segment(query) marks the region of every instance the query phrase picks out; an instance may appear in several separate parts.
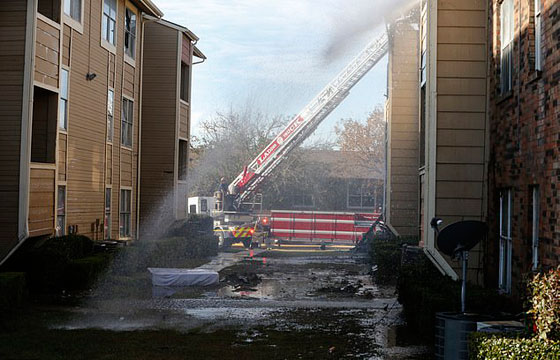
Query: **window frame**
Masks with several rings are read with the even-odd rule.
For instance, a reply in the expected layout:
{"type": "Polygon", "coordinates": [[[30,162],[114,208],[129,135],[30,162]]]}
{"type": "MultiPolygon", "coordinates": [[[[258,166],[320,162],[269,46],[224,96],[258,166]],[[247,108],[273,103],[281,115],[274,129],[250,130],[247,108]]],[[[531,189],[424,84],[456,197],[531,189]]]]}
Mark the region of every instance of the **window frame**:
{"type": "Polygon", "coordinates": [[[115,54],[116,54],[116,48],[118,41],[118,21],[119,17],[118,4],[118,0],[114,0],[115,2],[115,18],[113,19],[105,13],[105,4],[107,0],[103,0],[101,8],[101,20],[100,25],[101,43],[102,47],[115,54]],[[104,24],[106,23],[105,19],[114,20],[114,31],[113,35],[114,43],[112,43],[107,39],[105,37],[108,29],[104,29],[104,24]]]}
{"type": "Polygon", "coordinates": [[[513,51],[514,41],[515,21],[513,0],[504,0],[500,5],[500,94],[505,95],[513,90],[513,51]],[[507,67],[507,71],[503,71],[506,69],[507,67]]]}
{"type": "Polygon", "coordinates": [[[119,238],[123,239],[132,238],[132,233],[131,229],[132,225],[131,217],[132,209],[132,189],[123,187],[120,189],[119,206],[119,238]]]}
{"type": "Polygon", "coordinates": [[[540,190],[538,185],[534,185],[530,187],[532,204],[531,223],[531,232],[532,254],[532,270],[535,271],[539,268],[539,226],[540,218],[539,214],[540,210],[540,190]]]}
{"type": "Polygon", "coordinates": [[[535,52],[534,59],[535,71],[542,71],[542,63],[543,59],[542,52],[542,0],[534,0],[534,35],[535,33],[534,42],[535,40],[534,48],[535,52]]]}
{"type": "Polygon", "coordinates": [[[124,13],[124,34],[123,41],[124,57],[126,62],[135,67],[136,54],[137,50],[138,24],[138,12],[130,6],[131,5],[127,2],[124,13]],[[134,16],[134,35],[127,27],[127,16],[128,12],[134,16]],[[131,37],[133,41],[132,44],[132,56],[130,56],[128,52],[127,41],[130,42],[130,39],[127,40],[127,36],[131,37]]]}
{"type": "Polygon", "coordinates": [[[61,67],[60,76],[59,98],[58,125],[58,129],[63,132],[67,132],[68,128],[69,108],[69,97],[70,75],[70,71],[65,67],[61,67]],[[63,73],[67,74],[66,75],[65,92],[63,90],[63,73]],[[60,123],[63,121],[62,116],[64,112],[64,124],[60,123]]]}
{"type": "Polygon", "coordinates": [[[114,89],[112,88],[108,88],[107,95],[107,136],[106,141],[109,143],[113,143],[114,137],[114,115],[115,111],[114,93],[114,89]],[[112,94],[112,98],[110,101],[110,94],[112,94]]]}
{"type": "Polygon", "coordinates": [[[190,103],[190,97],[191,93],[190,89],[191,67],[190,65],[182,61],[181,60],[180,77],[180,88],[179,99],[188,104],[190,103]]]}
{"type": "Polygon", "coordinates": [[[352,209],[365,209],[363,208],[371,209],[375,209],[376,205],[376,198],[375,191],[373,191],[373,194],[368,195],[367,192],[364,192],[364,188],[368,188],[370,186],[376,186],[370,183],[366,180],[362,179],[352,179],[347,182],[347,197],[346,195],[347,208],[352,209]],[[360,206],[351,205],[350,198],[356,198],[359,196],[360,200],[360,206]],[[358,195],[358,192],[351,194],[351,188],[358,188],[358,185],[360,191],[358,195]],[[367,201],[364,206],[365,199],[371,198],[372,202],[371,206],[367,206],[367,201]]]}
{"type": "Polygon", "coordinates": [[[124,96],[122,98],[121,121],[121,137],[120,142],[122,147],[133,149],[134,140],[133,135],[134,131],[134,100],[128,97],[124,96]],[[124,136],[125,128],[129,128],[128,130],[130,137],[130,144],[124,142],[124,136]],[[125,117],[125,114],[126,109],[130,112],[125,117]],[[125,101],[131,105],[125,105],[125,101]]]}
{"type": "Polygon", "coordinates": [[[110,187],[106,187],[105,190],[105,203],[104,208],[105,206],[104,215],[104,239],[108,241],[111,237],[111,232],[112,228],[111,223],[111,215],[112,193],[112,188],[110,187]]]}
{"type": "Polygon", "coordinates": [[[84,0],[63,0],[62,9],[63,18],[63,22],[70,26],[81,34],[83,34],[83,29],[84,7],[84,0]],[[80,19],[78,20],[72,17],[70,14],[66,13],[66,3],[79,2],[80,4],[80,19]]]}
{"type": "Polygon", "coordinates": [[[182,138],[178,138],[178,152],[177,173],[177,177],[178,181],[186,181],[188,172],[188,145],[189,147],[188,141],[182,138]],[[183,154],[181,149],[185,149],[183,154]]]}
{"type": "Polygon", "coordinates": [[[499,272],[498,285],[500,290],[506,293],[511,293],[511,282],[512,260],[512,222],[513,194],[511,188],[501,189],[499,196],[499,272]],[[507,219],[504,219],[506,213],[503,211],[507,209],[507,219]],[[504,225],[506,230],[504,233],[504,225]]]}
{"type": "Polygon", "coordinates": [[[59,184],[57,187],[57,197],[56,216],[56,220],[57,236],[62,236],[66,235],[66,210],[67,190],[65,184],[59,184]],[[60,222],[62,219],[62,226],[60,226],[60,222]],[[62,191],[62,197],[61,194],[61,189],[62,191]],[[62,205],[61,202],[61,197],[62,199],[62,205]]]}

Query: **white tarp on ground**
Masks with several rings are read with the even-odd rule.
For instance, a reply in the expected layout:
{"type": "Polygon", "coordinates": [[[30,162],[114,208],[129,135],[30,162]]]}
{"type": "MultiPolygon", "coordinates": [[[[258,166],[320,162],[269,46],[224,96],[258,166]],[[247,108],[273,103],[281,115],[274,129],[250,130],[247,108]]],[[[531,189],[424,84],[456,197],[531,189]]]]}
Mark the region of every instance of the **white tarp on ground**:
{"type": "Polygon", "coordinates": [[[219,274],[215,271],[203,269],[190,269],[168,268],[148,268],[148,269],[152,275],[152,284],[156,286],[205,286],[218,283],[219,279],[219,274]]]}

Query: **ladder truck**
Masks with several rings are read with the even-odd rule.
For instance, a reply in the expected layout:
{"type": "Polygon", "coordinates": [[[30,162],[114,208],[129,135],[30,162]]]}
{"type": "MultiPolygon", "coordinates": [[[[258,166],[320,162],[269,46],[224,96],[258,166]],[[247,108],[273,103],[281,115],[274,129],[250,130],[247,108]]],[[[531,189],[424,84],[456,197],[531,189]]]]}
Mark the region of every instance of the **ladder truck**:
{"type": "Polygon", "coordinates": [[[388,49],[388,40],[387,33],[383,32],[362,50],[311,102],[307,104],[249,165],[245,166],[243,170],[228,187],[228,193],[222,192],[215,193],[216,203],[213,213],[215,230],[221,246],[227,246],[240,240],[248,247],[251,243],[260,223],[266,231],[266,225],[248,209],[248,200],[255,195],[259,185],[269,177],[276,167],[284,161],[290,152],[303,142],[332,111],[348,96],[349,92],[364,76],[369,70],[373,68],[386,53],[388,49]]]}

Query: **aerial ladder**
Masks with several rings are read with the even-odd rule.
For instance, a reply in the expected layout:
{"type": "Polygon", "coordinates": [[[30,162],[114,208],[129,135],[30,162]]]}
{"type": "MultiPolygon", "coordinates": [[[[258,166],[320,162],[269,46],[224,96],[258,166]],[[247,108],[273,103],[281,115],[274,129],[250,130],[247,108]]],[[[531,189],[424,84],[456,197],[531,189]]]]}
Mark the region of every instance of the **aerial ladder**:
{"type": "Polygon", "coordinates": [[[363,77],[369,70],[375,66],[386,53],[388,49],[388,40],[387,33],[383,32],[363,49],[360,54],[351,61],[314,99],[302,109],[256,158],[239,174],[229,186],[230,192],[236,195],[234,207],[239,208],[242,203],[253,194],[258,187],[274,170],[280,163],[286,159],[288,154],[305,140],[330,113],[345,99],[349,92],[363,77]]]}
{"type": "Polygon", "coordinates": [[[288,154],[304,141],[331,112],[348,96],[349,92],[364,76],[369,70],[375,66],[386,53],[388,49],[388,40],[387,33],[383,32],[360,52],[310,103],[306,105],[249,165],[245,166],[243,170],[228,187],[229,194],[217,192],[215,197],[221,199],[215,203],[220,205],[213,213],[215,230],[222,247],[241,240],[247,246],[252,245],[252,237],[256,235],[255,231],[261,221],[243,210],[243,205],[252,195],[256,195],[256,191],[259,185],[286,159],[288,154]]]}

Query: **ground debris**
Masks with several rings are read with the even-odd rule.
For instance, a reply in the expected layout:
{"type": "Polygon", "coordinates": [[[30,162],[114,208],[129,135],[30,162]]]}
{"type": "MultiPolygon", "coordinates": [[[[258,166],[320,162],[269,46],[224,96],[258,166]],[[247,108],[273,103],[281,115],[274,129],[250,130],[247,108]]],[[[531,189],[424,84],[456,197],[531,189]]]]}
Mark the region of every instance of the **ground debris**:
{"type": "Polygon", "coordinates": [[[254,273],[230,273],[225,276],[221,281],[221,282],[231,286],[234,288],[233,292],[250,291],[256,291],[255,287],[262,281],[261,277],[254,273]]]}

